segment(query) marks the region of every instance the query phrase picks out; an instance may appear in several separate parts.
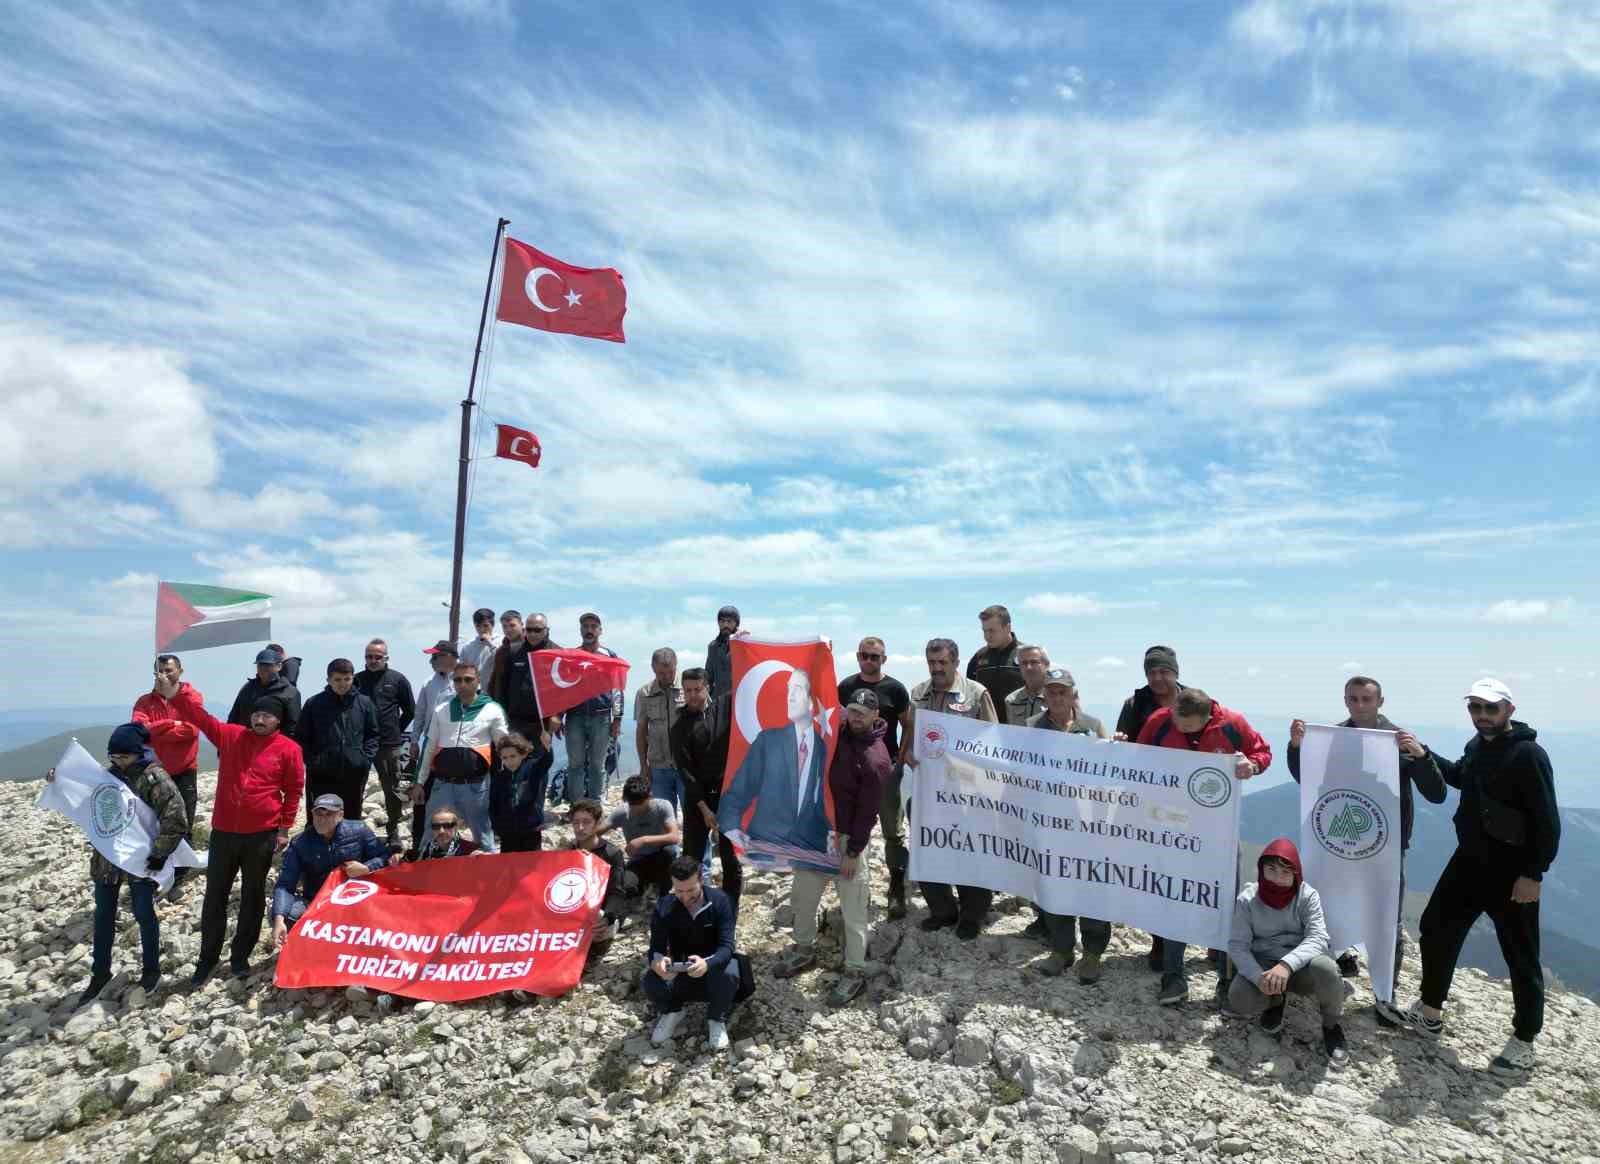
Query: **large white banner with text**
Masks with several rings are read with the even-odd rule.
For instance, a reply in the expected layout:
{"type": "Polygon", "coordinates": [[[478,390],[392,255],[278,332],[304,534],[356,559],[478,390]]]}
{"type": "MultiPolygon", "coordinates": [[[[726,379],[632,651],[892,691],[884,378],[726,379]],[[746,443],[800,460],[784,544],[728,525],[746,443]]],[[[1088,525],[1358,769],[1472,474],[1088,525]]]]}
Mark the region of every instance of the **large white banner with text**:
{"type": "Polygon", "coordinates": [[[1026,897],[1047,911],[1124,923],[1186,943],[1225,949],[1232,919],[1241,796],[1231,756],[1103,741],[1090,736],[1002,725],[918,710],[914,727],[916,766],[912,797],[910,877],[915,880],[979,886],[1026,897]]]}
{"type": "Polygon", "coordinates": [[[1308,724],[1300,753],[1301,789],[1300,850],[1305,881],[1320,893],[1333,954],[1359,944],[1366,948],[1375,998],[1392,999],[1401,856],[1399,757],[1395,732],[1308,724]]]}

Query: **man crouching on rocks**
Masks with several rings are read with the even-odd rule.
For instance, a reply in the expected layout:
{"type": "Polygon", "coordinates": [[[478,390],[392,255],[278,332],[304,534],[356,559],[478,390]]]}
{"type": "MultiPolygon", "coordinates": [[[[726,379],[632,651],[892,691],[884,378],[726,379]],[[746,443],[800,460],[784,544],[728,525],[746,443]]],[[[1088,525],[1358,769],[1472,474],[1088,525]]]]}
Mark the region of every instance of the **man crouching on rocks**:
{"type": "MultiPolygon", "coordinates": [[[[113,730],[108,745],[109,770],[157,813],[160,829],[146,861],[147,872],[158,872],[184,836],[189,824],[181,793],[149,749],[150,732],[140,723],[127,723],[113,730]]],[[[94,884],[94,909],[91,979],[75,1004],[80,1008],[96,998],[111,979],[111,956],[116,934],[116,922],[123,871],[95,850],[91,858],[90,874],[94,884]]],[[[155,904],[156,881],[146,878],[129,876],[130,900],[140,931],[142,950],[142,973],[139,985],[149,996],[160,986],[160,936],[155,904]]],[[[46,774],[46,781],[55,781],[54,767],[46,774]]]]}
{"type": "Polygon", "coordinates": [[[652,916],[648,966],[641,979],[641,989],[660,1013],[650,1041],[659,1046],[670,1042],[681,1021],[684,1002],[704,1000],[707,1006],[707,1050],[720,1051],[730,1046],[726,1023],[740,985],[740,969],[734,955],[735,921],[730,901],[722,891],[702,885],[700,862],[684,854],[674,858],[669,871],[671,891],[659,899],[652,916]]]}

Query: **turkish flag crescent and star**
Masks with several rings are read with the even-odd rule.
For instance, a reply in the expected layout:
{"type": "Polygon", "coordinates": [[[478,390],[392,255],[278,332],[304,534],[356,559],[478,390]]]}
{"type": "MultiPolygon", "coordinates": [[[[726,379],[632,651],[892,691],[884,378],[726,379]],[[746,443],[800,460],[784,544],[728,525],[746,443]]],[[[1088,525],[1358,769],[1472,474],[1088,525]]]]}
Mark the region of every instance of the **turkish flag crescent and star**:
{"type": "Polygon", "coordinates": [[[359,879],[347,879],[339,868],[331,873],[301,919],[291,929],[277,960],[274,985],[287,989],[359,985],[382,992],[438,1002],[458,1002],[516,988],[554,998],[578,985],[609,878],[609,867],[591,854],[569,850],[430,860],[383,868],[359,879]]]}
{"type": "Polygon", "coordinates": [[[537,436],[530,431],[503,424],[497,424],[497,440],[496,457],[523,462],[534,468],[538,467],[542,449],[537,436]]]}
{"type": "Polygon", "coordinates": [[[843,718],[838,696],[831,644],[820,638],[798,642],[767,641],[737,636],[730,641],[733,682],[733,720],[719,812],[719,828],[752,863],[765,868],[810,868],[837,873],[839,857],[834,836],[835,810],[827,779],[843,718]]]}
{"type": "Polygon", "coordinates": [[[498,320],[547,331],[625,343],[623,320],[626,310],[626,291],[621,274],[613,268],[588,269],[572,266],[508,236],[505,241],[502,287],[496,314],[498,320]]]}
{"type": "Polygon", "coordinates": [[[554,716],[592,698],[625,688],[629,665],[624,659],[594,654],[580,648],[539,650],[531,653],[529,659],[540,710],[544,716],[554,716]]]}

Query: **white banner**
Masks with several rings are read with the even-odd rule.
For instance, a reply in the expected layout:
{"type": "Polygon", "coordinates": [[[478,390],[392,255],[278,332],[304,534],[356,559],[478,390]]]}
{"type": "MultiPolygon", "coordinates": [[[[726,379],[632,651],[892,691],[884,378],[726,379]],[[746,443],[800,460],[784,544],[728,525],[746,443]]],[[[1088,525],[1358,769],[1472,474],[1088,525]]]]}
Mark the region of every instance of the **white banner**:
{"type": "Polygon", "coordinates": [[[1399,761],[1395,732],[1308,724],[1301,748],[1301,809],[1300,848],[1305,881],[1320,893],[1334,954],[1358,944],[1366,948],[1375,998],[1392,999],[1401,855],[1399,761]]]}
{"type": "Polygon", "coordinates": [[[205,867],[206,859],[182,840],[159,872],[152,876],[145,866],[153,842],[160,832],[158,816],[129,787],[100,764],[74,739],[68,746],[55,769],[55,780],[45,782],[36,807],[55,810],[75,822],[108,861],[136,877],[154,879],[163,893],[171,888],[177,867],[205,867]]]}
{"type": "Polygon", "coordinates": [[[911,817],[911,879],[989,888],[1028,898],[1047,911],[1124,923],[1189,944],[1225,949],[1232,921],[1241,795],[1231,756],[1104,741],[1085,735],[1001,725],[918,710],[914,727],[916,767],[911,817]]]}

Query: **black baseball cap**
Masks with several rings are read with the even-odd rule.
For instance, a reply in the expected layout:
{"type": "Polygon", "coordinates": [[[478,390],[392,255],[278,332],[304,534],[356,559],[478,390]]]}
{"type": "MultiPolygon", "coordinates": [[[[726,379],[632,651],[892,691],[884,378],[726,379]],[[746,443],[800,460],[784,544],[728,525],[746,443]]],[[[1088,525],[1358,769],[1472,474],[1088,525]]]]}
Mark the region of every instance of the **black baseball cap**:
{"type": "Polygon", "coordinates": [[[876,692],[866,688],[861,688],[854,692],[850,698],[848,707],[857,707],[876,712],[880,709],[880,702],[876,692]]]}

